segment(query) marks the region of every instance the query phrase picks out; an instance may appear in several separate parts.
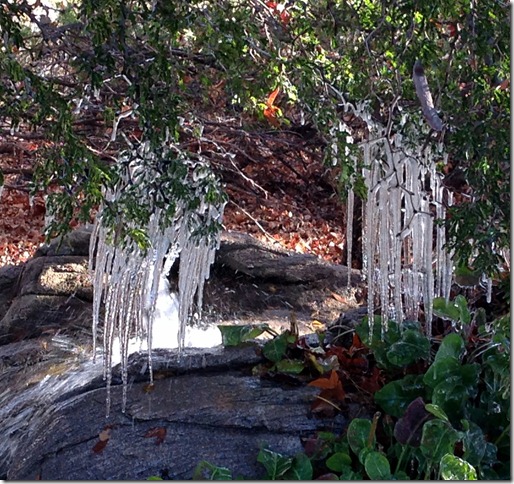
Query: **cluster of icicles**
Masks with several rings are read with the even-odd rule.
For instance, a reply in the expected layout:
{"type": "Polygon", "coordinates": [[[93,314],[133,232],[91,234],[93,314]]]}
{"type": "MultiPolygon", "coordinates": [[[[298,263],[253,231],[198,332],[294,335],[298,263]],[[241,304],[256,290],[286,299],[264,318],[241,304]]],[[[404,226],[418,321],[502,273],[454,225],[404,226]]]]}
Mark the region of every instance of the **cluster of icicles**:
{"type": "MultiPolygon", "coordinates": [[[[433,223],[435,219],[444,220],[446,206],[451,205],[452,194],[443,186],[441,176],[436,170],[436,162],[445,158],[441,143],[421,150],[397,133],[390,138],[385,127],[372,121],[365,104],[354,106],[345,102],[345,107],[367,123],[369,138],[360,145],[368,196],[363,206],[363,276],[368,285],[368,311],[370,331],[372,335],[376,309],[380,309],[382,333],[387,330],[387,322],[392,319],[401,324],[405,319],[418,319],[423,305],[426,334],[431,335],[432,307],[434,296],[449,297],[452,275],[451,255],[445,249],[445,230],[443,225],[433,223]]],[[[105,304],[104,321],[104,375],[110,388],[114,341],[119,339],[123,394],[123,407],[125,406],[128,372],[129,343],[134,336],[147,339],[149,372],[152,379],[152,327],[159,284],[180,254],[178,294],[179,316],[178,326],[170,324],[170,332],[177,331],[177,347],[183,348],[186,324],[190,318],[193,300],[196,293],[197,308],[201,310],[203,288],[218,245],[192,239],[187,209],[179,203],[174,224],[163,230],[161,209],[155,210],[146,229],[152,248],[144,255],[133,240],[123,245],[112,243],[110,233],[104,226],[101,210],[96,220],[90,248],[90,267],[94,272],[94,302],[93,329],[95,342],[102,303],[105,304]]],[[[154,176],[146,163],[138,164],[137,155],[131,162],[128,178],[122,179],[115,190],[105,194],[107,202],[117,199],[130,180],[154,176]]],[[[351,266],[354,196],[350,191],[348,198],[347,237],[348,266],[351,266]]],[[[203,214],[207,223],[214,220],[221,221],[223,206],[215,206],[202,202],[197,210],[203,214]]],[[[341,123],[338,129],[348,132],[348,142],[353,143],[349,127],[341,123]]],[[[141,197],[148,196],[142,190],[141,197]]],[[[421,125],[413,128],[420,131],[421,125]]]]}
{"type": "MultiPolygon", "coordinates": [[[[133,340],[144,342],[148,352],[149,375],[152,382],[152,330],[158,293],[162,290],[162,282],[179,256],[178,309],[178,325],[170,321],[169,334],[172,342],[169,347],[183,348],[187,320],[191,317],[195,295],[197,312],[201,310],[204,283],[207,279],[219,242],[193,237],[194,225],[185,204],[178,201],[174,221],[171,225],[163,229],[164,210],[156,207],[146,228],[151,248],[144,253],[134,240],[124,240],[125,244],[113,243],[112,231],[104,227],[102,209],[97,214],[90,244],[89,265],[92,273],[94,290],[93,311],[93,337],[95,345],[103,305],[103,335],[104,375],[107,385],[107,407],[110,408],[110,387],[112,379],[112,368],[118,359],[113,350],[119,346],[119,357],[123,387],[123,409],[125,408],[128,377],[128,358],[133,340]]],[[[155,174],[147,163],[140,163],[137,154],[151,159],[147,146],[142,146],[137,153],[132,153],[128,171],[114,189],[105,194],[106,203],[116,200],[125,189],[136,181],[140,184],[142,200],[150,195],[145,191],[145,179],[150,181],[155,174]]],[[[206,224],[221,220],[223,207],[205,203],[203,199],[193,215],[201,215],[206,224]]],[[[199,186],[196,195],[202,200],[202,190],[199,186]]]]}
{"type": "MultiPolygon", "coordinates": [[[[370,334],[373,334],[374,313],[379,309],[382,332],[387,331],[387,322],[392,319],[400,324],[405,320],[419,320],[421,306],[424,311],[425,333],[431,335],[434,296],[449,299],[453,267],[451,254],[445,249],[446,239],[444,224],[433,223],[445,220],[446,208],[452,204],[452,193],[443,186],[441,174],[436,171],[436,162],[446,160],[442,143],[427,143],[423,150],[398,133],[389,136],[386,128],[373,121],[364,104],[353,106],[346,102],[346,109],[352,111],[367,124],[369,136],[360,146],[363,166],[363,174],[367,188],[367,199],[362,208],[363,277],[368,283],[368,313],[370,334]]],[[[351,261],[354,202],[354,193],[350,192],[348,198],[347,235],[349,266],[351,261]]],[[[422,125],[415,125],[412,119],[408,121],[412,128],[421,131],[422,125]]],[[[349,133],[348,141],[352,142],[349,128],[344,125],[340,127],[349,133]]],[[[401,123],[405,125],[408,119],[406,114],[401,123]]]]}

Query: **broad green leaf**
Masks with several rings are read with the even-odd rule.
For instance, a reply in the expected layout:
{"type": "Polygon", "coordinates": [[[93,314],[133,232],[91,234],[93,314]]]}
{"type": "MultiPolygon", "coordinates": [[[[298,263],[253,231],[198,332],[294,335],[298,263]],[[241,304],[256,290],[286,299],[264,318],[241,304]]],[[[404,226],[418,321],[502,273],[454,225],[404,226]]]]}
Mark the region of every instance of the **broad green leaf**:
{"type": "Polygon", "coordinates": [[[266,468],[267,474],[267,479],[275,480],[279,478],[285,474],[291,467],[293,462],[293,458],[289,457],[285,457],[278,453],[272,451],[268,449],[261,449],[257,457],[257,461],[261,463],[266,468]]]}
{"type": "Polygon", "coordinates": [[[433,415],[442,420],[446,422],[449,422],[448,416],[445,413],[438,405],[432,404],[425,404],[425,409],[433,415]]]}
{"type": "Polygon", "coordinates": [[[452,302],[448,301],[443,297],[436,297],[433,301],[433,311],[435,316],[445,319],[453,320],[454,321],[458,321],[459,317],[459,310],[452,302]]]}
{"type": "Polygon", "coordinates": [[[305,368],[305,363],[300,360],[294,360],[282,359],[275,364],[275,369],[280,372],[287,373],[298,374],[302,372],[305,368]]]}
{"type": "Polygon", "coordinates": [[[477,474],[475,468],[468,462],[452,454],[448,453],[442,457],[440,464],[440,469],[441,475],[444,480],[458,480],[462,481],[469,480],[477,480],[477,474]]]}
{"type": "Polygon", "coordinates": [[[263,348],[263,355],[269,360],[276,363],[281,360],[284,356],[288,345],[287,339],[288,335],[286,331],[280,335],[267,342],[266,343],[263,348]]]}
{"type": "Polygon", "coordinates": [[[428,387],[435,388],[440,383],[445,381],[452,376],[459,376],[461,372],[461,365],[459,361],[451,355],[443,358],[436,359],[432,365],[429,368],[423,377],[423,381],[428,387]]]}
{"type": "Polygon", "coordinates": [[[389,346],[400,339],[400,333],[398,325],[395,321],[389,321],[387,330],[382,339],[382,322],[380,316],[375,316],[374,319],[372,339],[370,341],[370,332],[367,315],[355,329],[356,332],[364,345],[374,350],[382,347],[386,344],[389,346]]]}
{"type": "Polygon", "coordinates": [[[435,359],[436,360],[440,358],[453,357],[459,361],[465,347],[464,342],[462,338],[459,334],[451,333],[444,337],[438,350],[436,354],[435,359]]]}
{"type": "Polygon", "coordinates": [[[466,461],[475,467],[479,466],[485,454],[487,442],[481,428],[473,422],[468,422],[468,427],[463,434],[462,440],[464,453],[462,457],[466,461]]]}
{"type": "Polygon", "coordinates": [[[452,428],[449,424],[441,420],[431,420],[426,422],[423,429],[420,448],[423,455],[431,462],[435,463],[439,462],[444,455],[448,453],[453,453],[454,445],[459,438],[458,432],[452,428]]]}
{"type": "Polygon", "coordinates": [[[351,449],[354,453],[358,456],[361,450],[369,446],[368,441],[371,429],[372,423],[369,419],[354,418],[350,423],[347,430],[347,439],[351,449]]]}
{"type": "Polygon", "coordinates": [[[262,334],[266,329],[266,325],[257,325],[259,326],[245,325],[241,326],[237,325],[219,325],[218,328],[220,330],[222,337],[222,343],[224,347],[236,346],[255,338],[262,334]]]}
{"type": "Polygon", "coordinates": [[[432,396],[432,402],[443,410],[452,422],[459,421],[463,414],[465,403],[468,398],[468,393],[458,377],[451,377],[438,384],[434,389],[432,396]]]}
{"type": "Polygon", "coordinates": [[[392,345],[387,352],[387,359],[393,364],[397,366],[406,366],[420,359],[428,359],[430,348],[430,343],[427,337],[417,331],[409,329],[402,334],[401,339],[392,345]]]}
{"type": "Polygon", "coordinates": [[[468,306],[467,301],[465,297],[461,295],[457,295],[454,301],[454,303],[458,309],[459,313],[459,321],[465,324],[469,324],[471,321],[471,314],[468,308],[468,306]]]}
{"type": "Polygon", "coordinates": [[[381,452],[371,451],[366,457],[364,465],[367,474],[371,480],[386,480],[391,479],[391,471],[389,462],[385,456],[381,452]]]}
{"type": "Polygon", "coordinates": [[[284,480],[313,480],[313,469],[312,464],[310,460],[305,453],[298,453],[294,458],[290,469],[283,476],[284,480]]]}
{"type": "Polygon", "coordinates": [[[341,472],[344,466],[350,466],[352,461],[350,456],[347,453],[337,452],[330,456],[326,461],[326,466],[331,470],[335,472],[341,472]]]}
{"type": "Polygon", "coordinates": [[[423,382],[423,375],[406,375],[403,379],[394,381],[387,384],[374,394],[374,401],[389,415],[399,418],[403,415],[410,403],[418,397],[425,395],[425,386],[423,382]]]}

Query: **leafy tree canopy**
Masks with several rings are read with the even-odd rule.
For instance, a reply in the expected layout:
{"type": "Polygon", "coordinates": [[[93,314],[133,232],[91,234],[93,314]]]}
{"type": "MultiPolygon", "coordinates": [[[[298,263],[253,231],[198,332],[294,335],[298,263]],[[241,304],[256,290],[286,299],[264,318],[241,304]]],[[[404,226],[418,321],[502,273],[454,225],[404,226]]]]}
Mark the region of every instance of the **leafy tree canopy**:
{"type": "MultiPolygon", "coordinates": [[[[201,145],[203,129],[208,123],[229,123],[246,132],[259,129],[294,130],[303,125],[311,126],[323,140],[326,162],[341,165],[341,188],[353,183],[356,193],[365,196],[363,181],[349,155],[356,152],[355,146],[347,146],[346,132],[335,129],[345,114],[344,101],[367,101],[371,115],[386,126],[390,135],[407,130],[410,123],[423,117],[412,79],[412,69],[417,59],[424,67],[444,129],[441,134],[426,130],[409,131],[412,141],[421,147],[442,140],[449,156],[439,169],[451,171],[448,180],[461,178],[456,205],[451,208],[448,227],[457,262],[494,275],[502,260],[500,251],[510,245],[509,125],[510,121],[510,8],[500,0],[469,1],[369,0],[297,0],[282,3],[256,0],[194,0],[187,2],[171,0],[88,0],[45,8],[40,1],[0,0],[0,26],[3,42],[0,52],[0,116],[4,134],[15,133],[22,127],[43,130],[48,143],[44,152],[39,152],[39,165],[33,188],[48,193],[47,208],[54,217],[47,234],[64,231],[77,213],[86,220],[103,198],[101,187],[115,184],[126,167],[105,155],[105,142],[129,153],[145,142],[159,155],[150,160],[157,174],[150,187],[147,206],[135,205],[130,189],[111,207],[113,218],[121,213],[125,219],[143,223],[157,204],[168,207],[172,218],[176,200],[187,199],[191,206],[198,202],[187,181],[189,173],[209,164],[201,145]],[[104,132],[102,149],[84,129],[84,121],[104,132]]],[[[211,201],[223,200],[218,185],[207,176],[204,189],[211,201]]],[[[351,123],[355,140],[366,140],[366,131],[356,119],[351,123]]]]}

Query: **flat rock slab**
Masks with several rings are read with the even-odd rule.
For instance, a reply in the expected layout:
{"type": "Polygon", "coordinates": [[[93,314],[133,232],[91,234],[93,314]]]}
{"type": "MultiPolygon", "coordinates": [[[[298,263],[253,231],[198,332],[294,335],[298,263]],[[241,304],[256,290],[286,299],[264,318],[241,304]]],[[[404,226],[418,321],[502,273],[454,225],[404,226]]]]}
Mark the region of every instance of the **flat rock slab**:
{"type": "Polygon", "coordinates": [[[258,362],[254,347],[230,349],[215,349],[190,352],[178,359],[175,354],[161,351],[154,362],[158,379],[149,389],[144,354],[132,357],[126,411],[122,412],[122,385],[111,387],[110,415],[106,419],[106,389],[99,380],[67,395],[57,395],[52,405],[37,412],[37,418],[28,419],[23,433],[19,433],[16,450],[11,457],[6,479],[21,480],[138,480],[165,473],[174,479],[192,479],[195,467],[203,460],[230,469],[235,477],[258,478],[264,476],[264,468],[255,460],[262,446],[291,457],[303,449],[301,437],[312,435],[318,430],[342,431],[345,421],[342,417],[328,420],[315,419],[309,413],[310,404],[319,392],[315,387],[291,387],[263,381],[248,374],[248,364],[258,362]],[[111,433],[103,449],[98,450],[99,435],[108,426],[111,433]],[[156,430],[163,440],[147,436],[156,430]],[[231,369],[241,365],[246,365],[243,370],[231,369]]]}

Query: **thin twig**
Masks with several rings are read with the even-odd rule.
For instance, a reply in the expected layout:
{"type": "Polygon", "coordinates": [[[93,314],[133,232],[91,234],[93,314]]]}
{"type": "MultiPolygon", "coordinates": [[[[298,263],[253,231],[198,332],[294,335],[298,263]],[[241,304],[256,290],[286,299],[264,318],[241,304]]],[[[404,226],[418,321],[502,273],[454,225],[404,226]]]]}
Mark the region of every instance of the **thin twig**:
{"type": "Polygon", "coordinates": [[[243,208],[235,202],[232,200],[229,202],[233,204],[252,220],[263,233],[267,238],[275,244],[278,244],[277,240],[269,233],[265,230],[263,226],[248,212],[243,208]]]}

